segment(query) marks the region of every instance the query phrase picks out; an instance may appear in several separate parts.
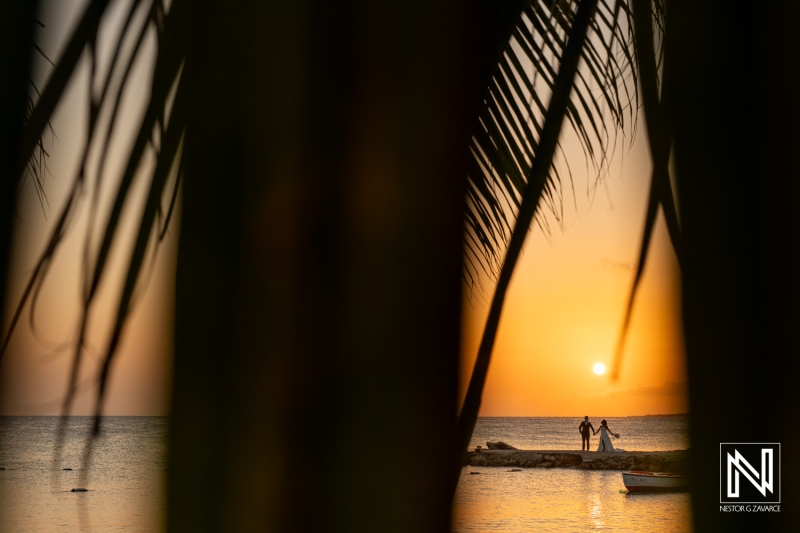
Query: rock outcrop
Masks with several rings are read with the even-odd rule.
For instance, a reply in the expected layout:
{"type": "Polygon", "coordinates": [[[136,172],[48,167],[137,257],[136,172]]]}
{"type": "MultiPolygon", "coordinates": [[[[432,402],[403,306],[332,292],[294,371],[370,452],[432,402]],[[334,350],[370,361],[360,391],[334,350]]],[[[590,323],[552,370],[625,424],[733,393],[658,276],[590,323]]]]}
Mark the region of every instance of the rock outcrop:
{"type": "Polygon", "coordinates": [[[660,472],[672,472],[681,473],[686,471],[687,463],[686,452],[682,450],[669,452],[585,452],[524,450],[493,449],[483,450],[479,453],[469,452],[465,463],[471,466],[537,468],[573,468],[591,470],[638,470],[660,472]]]}
{"type": "Polygon", "coordinates": [[[518,449],[502,441],[496,442],[487,442],[486,445],[489,450],[518,450],[518,449]]]}

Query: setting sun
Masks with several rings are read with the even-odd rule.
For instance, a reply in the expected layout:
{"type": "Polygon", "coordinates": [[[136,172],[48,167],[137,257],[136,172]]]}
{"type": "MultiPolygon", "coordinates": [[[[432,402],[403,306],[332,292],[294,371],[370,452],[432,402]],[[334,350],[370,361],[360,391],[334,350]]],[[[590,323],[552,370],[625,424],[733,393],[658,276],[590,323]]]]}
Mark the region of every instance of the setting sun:
{"type": "Polygon", "coordinates": [[[601,363],[596,363],[593,368],[593,370],[596,374],[600,375],[604,373],[605,371],[605,367],[606,366],[601,363]]]}

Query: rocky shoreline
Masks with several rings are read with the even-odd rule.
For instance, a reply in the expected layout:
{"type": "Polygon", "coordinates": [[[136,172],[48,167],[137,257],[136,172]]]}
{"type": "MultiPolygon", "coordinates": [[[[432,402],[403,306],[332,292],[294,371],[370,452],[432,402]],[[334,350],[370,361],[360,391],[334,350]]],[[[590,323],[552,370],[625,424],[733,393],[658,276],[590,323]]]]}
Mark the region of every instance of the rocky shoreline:
{"type": "Polygon", "coordinates": [[[484,449],[468,452],[465,465],[490,467],[541,468],[569,468],[591,470],[640,470],[644,471],[686,473],[688,466],[687,450],[659,452],[622,451],[616,452],[597,452],[554,450],[532,450],[484,449]]]}

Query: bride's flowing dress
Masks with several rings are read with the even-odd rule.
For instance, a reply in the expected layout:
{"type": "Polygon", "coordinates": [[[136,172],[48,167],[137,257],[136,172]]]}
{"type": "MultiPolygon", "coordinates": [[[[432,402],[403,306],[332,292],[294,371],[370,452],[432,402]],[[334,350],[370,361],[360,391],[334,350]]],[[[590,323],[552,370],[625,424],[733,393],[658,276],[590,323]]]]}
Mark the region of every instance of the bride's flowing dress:
{"type": "Polygon", "coordinates": [[[614,451],[614,448],[611,442],[607,431],[605,427],[601,426],[599,430],[600,434],[600,441],[598,446],[597,451],[614,451]]]}

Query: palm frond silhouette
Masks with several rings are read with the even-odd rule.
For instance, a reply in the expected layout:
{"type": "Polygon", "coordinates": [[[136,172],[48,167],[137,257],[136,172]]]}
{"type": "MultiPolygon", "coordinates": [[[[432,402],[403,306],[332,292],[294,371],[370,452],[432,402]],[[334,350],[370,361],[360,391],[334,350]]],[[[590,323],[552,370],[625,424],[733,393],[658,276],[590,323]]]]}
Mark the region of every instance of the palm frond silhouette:
{"type": "MultiPolygon", "coordinates": [[[[725,162],[727,175],[742,176],[731,164],[741,140],[730,140],[731,119],[713,104],[708,119],[698,117],[728,74],[713,62],[738,56],[731,34],[714,29],[722,44],[705,47],[697,28],[715,27],[712,6],[697,7],[700,23],[692,25],[688,8],[668,2],[593,0],[475,2],[465,6],[418,1],[398,6],[310,1],[271,3],[132,0],[117,42],[140,42],[148,31],[158,36],[149,101],[122,172],[108,218],[102,221],[92,198],[93,223],[101,228],[100,245],[85,250],[83,307],[64,412],[69,412],[82,362],[83,339],[99,286],[108,272],[108,253],[120,237],[119,215],[133,199],[132,183],[147,151],[156,156],[129,261],[98,381],[97,415],[147,254],[162,236],[180,196],[181,233],[176,292],[176,347],[170,451],[169,528],[180,530],[248,529],[445,531],[460,462],[476,419],[504,297],[526,234],[535,223],[547,231],[546,209],[558,217],[569,179],[553,165],[563,124],[573,128],[598,176],[604,172],[619,128],[634,129],[641,96],[653,163],[652,184],[639,262],[620,339],[621,347],[658,207],[662,207],[683,272],[694,453],[707,453],[714,437],[701,429],[720,408],[720,387],[703,382],[724,358],[720,347],[739,354],[725,339],[725,314],[717,303],[731,301],[712,276],[736,260],[720,222],[743,218],[748,202],[726,190],[733,209],[708,207],[724,184],[706,187],[702,174],[720,176],[703,158],[725,162]],[[497,284],[470,388],[454,429],[462,275],[472,287],[487,273],[497,284]],[[695,122],[731,143],[711,143],[707,154],[699,153],[695,122]],[[721,246],[706,253],[699,234],[721,239],[721,246]],[[669,164],[674,154],[679,201],[675,203],[669,164]],[[422,459],[407,443],[425,441],[431,449],[422,459]],[[696,81],[705,98],[692,96],[692,75],[696,81]],[[320,448],[336,460],[320,459],[320,448]],[[380,474],[364,465],[381,464],[380,474]]],[[[4,189],[2,251],[7,254],[15,190],[82,55],[96,65],[96,37],[110,2],[90,0],[51,78],[26,118],[26,53],[0,66],[14,84],[2,84],[4,189]]],[[[117,117],[126,77],[141,48],[117,45],[106,79],[94,79],[83,162],[10,324],[13,331],[25,305],[35,305],[36,293],[86,191],[89,150],[105,151],[118,126],[113,118],[101,128],[101,115],[117,117]]],[[[0,34],[32,51],[33,8],[11,1],[0,34]]],[[[727,519],[701,510],[714,486],[697,476],[694,523],[710,531],[727,519]]],[[[746,261],[722,285],[735,286],[754,265],[746,261]]],[[[788,265],[796,245],[776,238],[776,248],[788,265]]],[[[744,370],[726,370],[727,383],[745,383],[744,370]]],[[[767,361],[779,364],[786,348],[773,345],[767,361]]],[[[782,92],[785,81],[766,77],[764,87],[782,92]]],[[[769,110],[796,109],[787,99],[767,104],[769,110]]],[[[756,320],[755,332],[774,332],[771,325],[756,320]]],[[[729,15],[735,28],[748,28],[739,15],[729,15]]],[[[776,309],[780,317],[792,316],[790,304],[776,309]]],[[[753,416],[756,403],[736,407],[753,416]]],[[[762,109],[749,102],[754,117],[763,117],[762,109]]],[[[735,300],[729,307],[753,317],[735,300]]]]}

